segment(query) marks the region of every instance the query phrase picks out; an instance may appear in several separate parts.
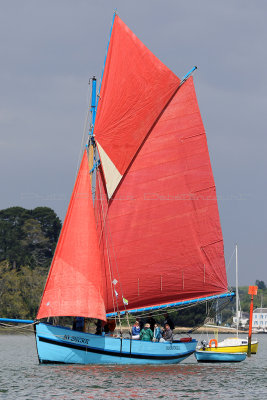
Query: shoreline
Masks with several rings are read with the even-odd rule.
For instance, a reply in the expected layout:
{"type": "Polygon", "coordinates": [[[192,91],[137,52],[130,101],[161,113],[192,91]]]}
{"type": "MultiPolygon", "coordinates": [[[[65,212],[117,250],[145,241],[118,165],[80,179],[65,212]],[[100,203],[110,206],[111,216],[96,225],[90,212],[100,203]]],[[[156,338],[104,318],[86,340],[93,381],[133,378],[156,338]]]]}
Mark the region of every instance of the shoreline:
{"type": "MultiPolygon", "coordinates": [[[[220,333],[236,335],[236,329],[228,327],[212,326],[203,326],[196,329],[192,332],[189,332],[195,328],[191,327],[177,327],[173,330],[173,334],[188,334],[190,335],[195,334],[212,333],[216,332],[220,333]]],[[[15,333],[25,334],[29,333],[30,334],[34,332],[33,326],[22,327],[19,325],[14,324],[14,326],[5,327],[0,325],[0,334],[17,334],[15,333]]],[[[129,328],[126,326],[122,326],[123,333],[128,332],[129,328]]],[[[238,333],[241,334],[248,334],[248,330],[239,330],[238,333]]],[[[116,331],[119,332],[119,327],[116,327],[116,331]]]]}

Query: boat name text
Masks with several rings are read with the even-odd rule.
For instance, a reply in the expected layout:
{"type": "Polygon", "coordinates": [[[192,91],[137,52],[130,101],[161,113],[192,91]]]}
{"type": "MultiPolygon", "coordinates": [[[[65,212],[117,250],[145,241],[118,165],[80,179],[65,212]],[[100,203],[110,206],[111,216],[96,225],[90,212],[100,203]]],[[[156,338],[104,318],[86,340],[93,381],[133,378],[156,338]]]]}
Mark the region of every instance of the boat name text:
{"type": "Polygon", "coordinates": [[[166,346],[166,350],[180,350],[180,346],[170,345],[171,346],[166,346]]]}
{"type": "Polygon", "coordinates": [[[90,339],[76,336],[64,335],[64,339],[69,341],[78,343],[87,344],[89,343],[90,339]]]}

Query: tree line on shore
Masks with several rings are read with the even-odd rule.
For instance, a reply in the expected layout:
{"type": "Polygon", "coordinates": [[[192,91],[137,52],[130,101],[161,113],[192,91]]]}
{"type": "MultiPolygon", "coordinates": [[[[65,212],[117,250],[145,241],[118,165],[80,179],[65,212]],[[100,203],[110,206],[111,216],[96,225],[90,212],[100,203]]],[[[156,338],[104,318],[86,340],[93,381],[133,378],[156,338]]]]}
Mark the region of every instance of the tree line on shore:
{"type": "Polygon", "coordinates": [[[12,207],[0,211],[0,317],[13,318],[34,318],[37,312],[42,292],[61,228],[61,221],[53,210],[47,207],[38,207],[32,210],[28,210],[21,207],[12,207]]]}
{"type": "MultiPolygon", "coordinates": [[[[0,317],[11,318],[34,319],[37,313],[40,300],[61,228],[61,221],[54,211],[47,207],[38,207],[32,210],[28,210],[21,207],[12,207],[0,211],[0,317]]],[[[207,308],[205,304],[200,305],[170,313],[176,325],[194,327],[202,325],[207,317],[207,308]]],[[[254,299],[254,307],[267,306],[267,290],[264,281],[257,280],[258,294],[254,299]]],[[[235,302],[231,301],[220,313],[221,323],[230,323],[235,310],[235,302]]],[[[248,294],[248,286],[239,288],[241,307],[242,311],[249,312],[250,298],[248,294]]],[[[216,303],[211,311],[210,315],[216,315],[216,303]]]]}

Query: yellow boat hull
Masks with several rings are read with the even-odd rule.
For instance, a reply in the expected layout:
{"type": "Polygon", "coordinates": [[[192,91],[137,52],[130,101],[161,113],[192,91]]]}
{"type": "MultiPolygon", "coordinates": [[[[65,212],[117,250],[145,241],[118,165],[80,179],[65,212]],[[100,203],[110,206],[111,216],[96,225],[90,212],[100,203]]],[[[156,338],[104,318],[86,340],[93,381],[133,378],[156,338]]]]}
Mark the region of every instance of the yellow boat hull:
{"type": "MultiPolygon", "coordinates": [[[[205,351],[220,352],[231,353],[235,353],[246,352],[247,354],[248,349],[248,345],[227,346],[219,346],[219,345],[216,347],[207,347],[206,346],[205,351]]],[[[256,354],[258,349],[258,342],[251,344],[251,352],[252,354],[256,354]]]]}

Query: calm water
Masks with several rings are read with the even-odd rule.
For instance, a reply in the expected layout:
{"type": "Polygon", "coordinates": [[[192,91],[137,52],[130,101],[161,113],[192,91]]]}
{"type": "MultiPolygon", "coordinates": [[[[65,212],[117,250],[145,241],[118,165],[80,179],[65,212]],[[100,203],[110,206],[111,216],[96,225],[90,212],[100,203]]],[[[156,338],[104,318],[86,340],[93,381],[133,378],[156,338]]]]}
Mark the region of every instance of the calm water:
{"type": "Polygon", "coordinates": [[[12,335],[0,334],[0,341],[0,399],[65,399],[69,400],[84,399],[187,399],[267,399],[267,335],[257,335],[260,342],[258,353],[241,363],[233,364],[198,364],[193,355],[181,364],[166,366],[97,366],[50,365],[39,365],[35,351],[34,335],[12,335]]]}

